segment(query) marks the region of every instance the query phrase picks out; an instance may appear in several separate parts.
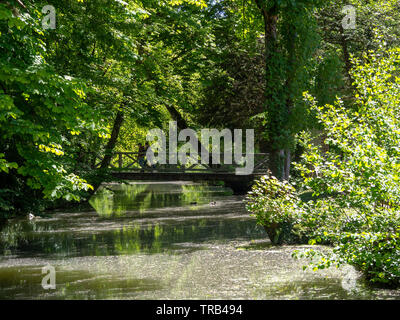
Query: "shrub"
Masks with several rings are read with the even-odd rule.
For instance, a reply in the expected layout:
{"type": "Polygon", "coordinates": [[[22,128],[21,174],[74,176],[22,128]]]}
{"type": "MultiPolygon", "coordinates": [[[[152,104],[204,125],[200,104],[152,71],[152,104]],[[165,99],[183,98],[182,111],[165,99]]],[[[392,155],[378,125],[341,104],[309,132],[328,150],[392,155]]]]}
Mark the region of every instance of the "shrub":
{"type": "Polygon", "coordinates": [[[324,199],[307,202],[307,211],[300,222],[308,226],[317,215],[316,211],[323,210],[322,218],[311,225],[314,242],[327,241],[335,246],[332,254],[316,254],[313,250],[300,254],[312,259],[317,269],[336,264],[347,263],[353,265],[364,273],[366,279],[370,282],[394,286],[400,285],[400,242],[399,238],[400,190],[400,78],[397,71],[400,66],[400,48],[365,55],[362,60],[354,60],[355,66],[352,73],[356,92],[354,105],[345,107],[340,99],[333,105],[319,107],[314,99],[306,94],[306,99],[315,111],[326,136],[324,143],[329,147],[327,151],[309,143],[301,163],[297,165],[303,178],[302,187],[312,190],[315,196],[324,195],[324,199]]]}
{"type": "Polygon", "coordinates": [[[303,141],[306,147],[302,162],[295,165],[301,174],[300,187],[313,195],[297,196],[294,187],[287,182],[280,182],[275,177],[266,176],[256,183],[248,197],[247,208],[256,215],[258,223],[265,227],[273,243],[278,244],[286,242],[303,242],[308,238],[310,244],[322,243],[331,244],[334,248],[330,251],[307,250],[294,252],[294,257],[308,257],[315,270],[345,263],[352,265],[364,273],[365,279],[374,284],[393,286],[400,286],[400,108],[400,79],[398,70],[400,66],[400,48],[385,52],[380,45],[381,51],[363,56],[364,61],[354,60],[355,66],[352,73],[356,92],[354,105],[345,107],[339,98],[334,105],[318,106],[314,98],[305,93],[306,99],[316,113],[325,137],[324,143],[328,148],[313,145],[310,141],[303,141]]]}
{"type": "Polygon", "coordinates": [[[306,241],[297,231],[298,218],[300,209],[299,200],[296,195],[296,190],[291,184],[286,181],[280,181],[275,177],[268,174],[262,177],[253,186],[246,199],[246,208],[256,216],[258,224],[264,227],[272,243],[277,244],[300,242],[306,241]]]}

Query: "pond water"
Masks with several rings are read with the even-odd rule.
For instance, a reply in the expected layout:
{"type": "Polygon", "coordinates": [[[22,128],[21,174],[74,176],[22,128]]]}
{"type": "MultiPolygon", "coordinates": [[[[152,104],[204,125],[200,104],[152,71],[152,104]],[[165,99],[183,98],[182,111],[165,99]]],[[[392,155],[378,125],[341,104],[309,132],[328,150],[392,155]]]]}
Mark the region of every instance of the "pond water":
{"type": "Polygon", "coordinates": [[[395,299],[400,298],[400,290],[371,289],[365,286],[354,269],[347,267],[339,269],[334,268],[316,272],[301,268],[306,262],[292,259],[292,250],[305,247],[288,246],[276,247],[271,245],[265,232],[245,210],[242,196],[232,195],[231,191],[222,187],[183,182],[165,183],[137,183],[104,185],[90,201],[92,208],[79,212],[56,212],[34,220],[21,219],[8,222],[0,231],[0,299],[395,299]],[[48,265],[55,268],[56,289],[43,289],[42,284],[42,268],[48,265]]]}

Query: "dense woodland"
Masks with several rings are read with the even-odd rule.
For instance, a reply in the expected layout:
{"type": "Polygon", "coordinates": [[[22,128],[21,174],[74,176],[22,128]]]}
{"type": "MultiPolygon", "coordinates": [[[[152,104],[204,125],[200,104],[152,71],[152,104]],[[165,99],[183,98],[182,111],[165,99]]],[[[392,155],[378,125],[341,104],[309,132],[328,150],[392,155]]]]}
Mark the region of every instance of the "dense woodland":
{"type": "MultiPolygon", "coordinates": [[[[399,204],[400,200],[400,123],[399,119],[400,85],[400,2],[393,0],[324,0],[142,0],[63,0],[57,1],[9,0],[0,2],[0,216],[6,218],[35,213],[70,202],[85,201],[106,178],[113,151],[137,151],[137,143],[144,143],[148,130],[157,127],[167,129],[170,120],[176,120],[179,128],[254,128],[256,133],[256,152],[270,153],[271,176],[260,180],[249,195],[248,207],[276,243],[295,242],[327,243],[336,246],[333,255],[320,257],[315,268],[324,268],[332,263],[348,263],[359,267],[372,282],[396,285],[400,282],[399,204]],[[356,28],[344,28],[349,13],[342,10],[348,4],[355,8],[356,28]],[[49,27],[49,11],[42,8],[50,4],[55,8],[55,27],[49,27]],[[100,166],[94,167],[98,159],[102,159],[100,166]]],[[[316,259],[317,253],[310,251],[300,254],[316,259]]]]}

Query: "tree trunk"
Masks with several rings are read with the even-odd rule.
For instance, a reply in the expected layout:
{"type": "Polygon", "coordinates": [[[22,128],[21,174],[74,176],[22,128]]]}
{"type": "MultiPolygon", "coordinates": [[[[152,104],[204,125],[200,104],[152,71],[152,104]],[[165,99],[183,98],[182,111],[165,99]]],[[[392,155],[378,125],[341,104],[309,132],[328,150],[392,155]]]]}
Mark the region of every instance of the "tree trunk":
{"type": "Polygon", "coordinates": [[[174,106],[167,104],[165,104],[166,107],[172,118],[173,119],[177,122],[177,126],[179,130],[182,130],[188,128],[188,125],[186,121],[174,106]]]}
{"type": "Polygon", "coordinates": [[[340,44],[342,48],[343,53],[343,57],[345,64],[345,70],[347,77],[349,86],[351,86],[353,82],[353,79],[351,75],[352,63],[351,65],[350,54],[348,48],[347,40],[345,36],[344,30],[342,25],[340,23],[340,34],[341,32],[340,39],[340,44]]]}
{"type": "Polygon", "coordinates": [[[284,174],[283,179],[288,181],[290,177],[291,159],[291,153],[290,149],[286,149],[285,152],[285,159],[284,174]]]}
{"type": "Polygon", "coordinates": [[[109,166],[111,162],[112,158],[112,154],[117,142],[119,134],[122,124],[124,120],[124,115],[122,111],[118,109],[114,122],[112,131],[111,136],[105,148],[105,155],[100,165],[100,173],[98,177],[96,177],[96,181],[90,182],[94,189],[90,193],[91,195],[95,193],[103,181],[105,171],[109,166]]]}
{"type": "MultiPolygon", "coordinates": [[[[173,119],[177,122],[177,126],[178,130],[183,130],[189,127],[188,123],[186,121],[174,106],[167,104],[165,104],[166,107],[172,118],[173,119]]],[[[200,155],[203,150],[207,150],[209,149],[205,148],[199,139],[197,139],[199,154],[200,152],[200,155]]],[[[212,154],[209,153],[209,161],[208,165],[212,167],[212,154]]]]}
{"type": "Polygon", "coordinates": [[[101,163],[100,168],[100,169],[104,169],[108,168],[111,162],[112,158],[112,153],[115,147],[124,118],[123,112],[120,110],[118,110],[116,117],[114,121],[113,128],[110,139],[109,140],[106,146],[105,151],[105,155],[101,163]]]}
{"type": "MultiPolygon", "coordinates": [[[[278,11],[276,5],[267,10],[264,4],[262,4],[262,0],[254,0],[263,17],[265,33],[264,35],[266,64],[266,89],[268,86],[270,81],[269,76],[274,71],[269,69],[274,67],[270,65],[273,60],[273,55],[277,50],[276,46],[277,36],[277,29],[278,11]]],[[[282,163],[281,150],[278,149],[274,142],[274,137],[269,138],[270,147],[269,145],[269,167],[271,174],[279,179],[282,179],[282,163]]],[[[270,104],[273,103],[271,93],[267,90],[266,102],[270,104]]],[[[269,128],[271,132],[276,128],[270,129],[275,126],[272,118],[269,128]]],[[[271,105],[266,105],[270,112],[273,109],[271,105]]],[[[265,145],[263,149],[268,149],[265,145]]],[[[273,132],[274,136],[277,132],[273,132]]]]}
{"type": "MultiPolygon", "coordinates": [[[[293,83],[294,77],[297,67],[295,55],[295,49],[296,32],[293,28],[290,35],[292,40],[289,44],[288,53],[289,51],[289,66],[287,72],[285,86],[289,91],[286,101],[286,111],[287,121],[290,121],[290,116],[292,112],[293,106],[293,99],[290,93],[290,89],[293,83]]],[[[291,152],[290,147],[287,147],[283,152],[283,161],[284,161],[283,165],[282,180],[288,181],[290,177],[291,157],[291,152]]],[[[289,137],[290,140],[294,139],[292,132],[289,137]]],[[[288,141],[289,146],[292,145],[292,141],[288,141]]]]}

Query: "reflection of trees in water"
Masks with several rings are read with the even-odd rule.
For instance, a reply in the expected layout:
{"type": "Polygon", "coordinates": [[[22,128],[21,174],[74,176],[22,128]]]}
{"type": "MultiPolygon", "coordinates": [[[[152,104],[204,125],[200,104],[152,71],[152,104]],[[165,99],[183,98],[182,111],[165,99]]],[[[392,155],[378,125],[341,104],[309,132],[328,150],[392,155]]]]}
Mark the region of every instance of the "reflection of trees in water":
{"type": "Polygon", "coordinates": [[[191,203],[203,204],[212,201],[215,196],[227,194],[223,188],[213,188],[206,185],[172,184],[123,184],[113,188],[102,188],[90,199],[90,203],[99,215],[105,217],[115,217],[122,216],[128,211],[138,211],[142,213],[151,208],[162,208],[188,205],[191,203]]]}
{"type": "Polygon", "coordinates": [[[174,249],[179,248],[179,244],[186,243],[200,244],[207,241],[216,240],[226,240],[242,238],[252,239],[265,237],[263,230],[257,228],[252,220],[248,221],[236,219],[223,220],[203,219],[191,220],[189,221],[181,221],[179,225],[173,224],[160,224],[158,223],[144,227],[137,223],[132,226],[123,228],[114,231],[115,241],[115,249],[119,254],[144,253],[156,253],[166,251],[170,251],[174,249]]]}
{"type": "Polygon", "coordinates": [[[17,246],[21,241],[24,241],[24,237],[23,228],[21,223],[7,223],[9,224],[5,224],[1,230],[0,237],[0,247],[2,251],[6,251],[17,246]]]}
{"type": "Polygon", "coordinates": [[[108,189],[101,189],[95,194],[97,195],[92,196],[89,202],[99,215],[108,217],[112,215],[114,211],[114,195],[113,191],[112,191],[108,189]]]}
{"type": "Polygon", "coordinates": [[[125,225],[119,229],[110,230],[94,233],[52,232],[39,233],[18,229],[13,230],[18,237],[19,241],[11,242],[15,245],[9,247],[10,252],[17,250],[21,253],[28,256],[34,256],[38,254],[43,254],[63,256],[94,256],[145,253],[152,253],[171,252],[177,249],[182,249],[181,243],[198,244],[214,240],[227,240],[243,238],[252,239],[265,237],[263,230],[256,228],[253,220],[229,219],[224,220],[208,219],[187,219],[189,220],[163,224],[157,223],[146,225],[142,225],[136,222],[125,225]]]}
{"type": "Polygon", "coordinates": [[[13,249],[18,247],[24,244],[28,243],[29,235],[34,232],[39,232],[44,231],[44,226],[37,225],[34,221],[28,221],[19,219],[17,220],[10,220],[0,226],[0,252],[6,253],[13,249]]]}
{"type": "MultiPolygon", "coordinates": [[[[25,221],[20,224],[11,225],[1,233],[2,242],[7,243],[7,247],[32,256],[39,254],[44,254],[64,256],[80,256],[126,254],[131,254],[140,252],[149,253],[167,252],[179,248],[180,243],[202,243],[206,241],[244,238],[264,237],[263,232],[256,228],[253,220],[225,218],[196,218],[192,214],[189,218],[183,214],[180,219],[175,219],[160,221],[156,217],[147,224],[141,224],[133,218],[128,220],[117,220],[124,224],[116,230],[114,224],[107,230],[96,230],[94,221],[94,228],[90,230],[75,231],[72,225],[79,225],[82,218],[71,218],[39,223],[25,221]],[[59,228],[67,230],[59,233],[59,228]]],[[[187,206],[187,210],[196,209],[189,203],[194,202],[201,204],[207,203],[216,197],[224,195],[225,189],[217,187],[213,188],[205,185],[175,184],[144,184],[124,185],[108,186],[99,190],[90,202],[100,216],[108,218],[123,216],[129,210],[143,212],[147,209],[180,206],[187,206]]],[[[232,213],[232,207],[221,207],[217,214],[232,213]]]]}

